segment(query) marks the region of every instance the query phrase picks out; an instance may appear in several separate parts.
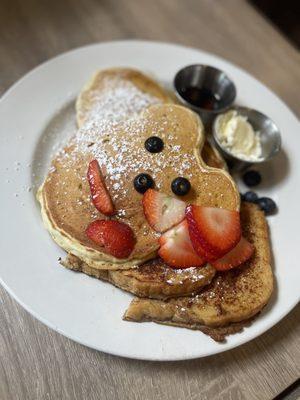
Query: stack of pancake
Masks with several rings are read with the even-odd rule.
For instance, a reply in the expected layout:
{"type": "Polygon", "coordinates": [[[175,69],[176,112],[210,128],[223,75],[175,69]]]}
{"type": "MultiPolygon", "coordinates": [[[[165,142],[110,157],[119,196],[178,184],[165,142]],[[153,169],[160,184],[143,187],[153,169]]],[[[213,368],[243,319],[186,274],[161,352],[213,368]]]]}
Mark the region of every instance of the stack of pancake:
{"type": "Polygon", "coordinates": [[[200,118],[188,109],[176,104],[171,96],[158,84],[138,71],[122,68],[116,68],[98,72],[79,94],[76,105],[78,129],[67,145],[55,155],[49,172],[38,193],[44,223],[53,238],[68,254],[62,264],[66,267],[106,281],[135,295],[124,316],[127,321],[149,321],[200,330],[221,342],[227,335],[241,330],[267,304],[273,289],[273,277],[270,265],[270,253],[267,225],[263,213],[253,204],[240,204],[240,196],[221,156],[205,139],[204,131],[200,118]],[[184,176],[189,179],[193,189],[182,199],[188,203],[240,211],[244,237],[255,246],[255,252],[249,261],[231,271],[218,272],[209,263],[197,268],[173,269],[158,257],[158,234],[149,226],[143,212],[142,195],[134,189],[133,180],[140,173],[151,174],[157,190],[172,196],[171,183],[177,176],[184,176]],[[130,226],[135,235],[135,248],[127,259],[121,259],[114,257],[90,239],[85,232],[88,225],[98,219],[108,219],[93,206],[87,175],[88,164],[94,159],[98,161],[117,214],[111,217],[130,226]],[[164,151],[158,154],[150,154],[144,150],[145,140],[151,136],[159,136],[164,142],[164,151]]]}

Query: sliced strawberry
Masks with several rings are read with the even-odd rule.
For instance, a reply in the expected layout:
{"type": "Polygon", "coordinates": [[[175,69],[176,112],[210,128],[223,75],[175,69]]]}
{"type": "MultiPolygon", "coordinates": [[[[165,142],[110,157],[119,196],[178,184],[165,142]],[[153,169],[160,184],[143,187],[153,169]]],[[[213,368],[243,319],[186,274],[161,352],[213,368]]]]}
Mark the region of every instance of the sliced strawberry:
{"type": "Polygon", "coordinates": [[[153,189],[148,189],[144,195],[142,200],[144,211],[145,216],[150,226],[156,231],[160,232],[164,232],[181,222],[185,217],[185,212],[186,204],[182,201],[167,195],[159,192],[153,189]]]}
{"type": "Polygon", "coordinates": [[[193,248],[191,241],[189,237],[187,221],[185,220],[180,223],[180,224],[169,230],[162,235],[159,240],[160,248],[158,252],[159,256],[170,266],[174,268],[185,268],[201,266],[205,263],[205,260],[197,254],[193,248]]]}
{"type": "Polygon", "coordinates": [[[134,247],[135,243],[134,235],[132,229],[126,224],[118,221],[112,220],[96,220],[89,224],[86,230],[86,235],[93,241],[100,246],[103,246],[106,251],[113,256],[117,258],[127,258],[131,253],[134,247]]]}
{"type": "Polygon", "coordinates": [[[92,160],[89,164],[87,175],[87,177],[90,187],[92,197],[92,201],[94,205],[97,209],[99,211],[103,214],[108,216],[114,214],[114,207],[109,193],[107,189],[97,160],[92,160]]]}
{"type": "Polygon", "coordinates": [[[203,247],[202,242],[199,238],[199,235],[197,225],[192,219],[188,224],[189,235],[191,240],[192,245],[196,253],[200,256],[204,258],[208,261],[212,261],[217,260],[218,256],[208,251],[203,247]]]}
{"type": "Polygon", "coordinates": [[[186,208],[186,217],[188,222],[190,235],[194,248],[200,255],[204,254],[208,261],[220,258],[234,248],[239,241],[241,237],[240,215],[239,212],[219,208],[191,205],[186,208]]]}
{"type": "Polygon", "coordinates": [[[254,251],[253,245],[247,241],[243,236],[239,242],[231,251],[221,258],[211,263],[214,266],[216,270],[223,271],[231,269],[238,266],[248,260],[252,255],[254,251]]]}
{"type": "Polygon", "coordinates": [[[92,222],[91,222],[86,229],[85,233],[91,240],[100,246],[104,246],[103,231],[103,222],[104,224],[105,220],[96,220],[92,222]]]}

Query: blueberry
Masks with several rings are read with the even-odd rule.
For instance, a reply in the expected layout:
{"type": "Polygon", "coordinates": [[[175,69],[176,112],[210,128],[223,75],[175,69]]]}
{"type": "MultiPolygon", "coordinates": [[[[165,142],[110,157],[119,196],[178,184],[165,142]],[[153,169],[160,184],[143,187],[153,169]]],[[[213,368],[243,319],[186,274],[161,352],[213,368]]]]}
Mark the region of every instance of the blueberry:
{"type": "Polygon", "coordinates": [[[138,192],[143,194],[144,193],[150,188],[151,188],[154,186],[154,182],[152,178],[149,174],[143,173],[141,173],[134,178],[134,187],[138,192]]]}
{"type": "Polygon", "coordinates": [[[268,215],[272,214],[277,210],[277,206],[275,202],[270,198],[266,197],[263,197],[258,199],[257,203],[261,209],[262,210],[264,211],[266,215],[268,215]]]}
{"type": "Polygon", "coordinates": [[[171,186],[173,193],[179,196],[183,196],[187,194],[190,190],[191,186],[190,182],[185,178],[181,177],[177,177],[172,181],[171,186]]]}
{"type": "Polygon", "coordinates": [[[243,176],[243,180],[245,184],[249,187],[252,187],[258,185],[261,181],[261,176],[259,172],[252,170],[248,170],[250,171],[245,172],[243,176]]]}
{"type": "Polygon", "coordinates": [[[149,137],[145,142],[145,149],[151,153],[157,153],[162,151],[164,146],[162,139],[156,136],[151,136],[153,137],[149,137]]]}
{"type": "Polygon", "coordinates": [[[251,191],[247,191],[247,192],[243,194],[243,200],[247,202],[256,203],[258,199],[258,195],[255,192],[251,191]]]}

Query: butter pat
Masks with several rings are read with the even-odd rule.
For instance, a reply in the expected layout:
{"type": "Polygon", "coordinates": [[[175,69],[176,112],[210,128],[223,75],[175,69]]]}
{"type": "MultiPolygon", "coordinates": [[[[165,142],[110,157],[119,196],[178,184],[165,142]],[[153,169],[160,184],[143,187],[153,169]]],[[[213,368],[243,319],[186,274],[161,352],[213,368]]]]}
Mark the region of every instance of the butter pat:
{"type": "Polygon", "coordinates": [[[252,125],[248,122],[247,117],[240,115],[235,111],[230,111],[220,116],[217,121],[216,130],[217,137],[222,147],[223,147],[234,156],[247,161],[258,161],[261,159],[262,151],[260,137],[260,133],[254,131],[252,125]]]}

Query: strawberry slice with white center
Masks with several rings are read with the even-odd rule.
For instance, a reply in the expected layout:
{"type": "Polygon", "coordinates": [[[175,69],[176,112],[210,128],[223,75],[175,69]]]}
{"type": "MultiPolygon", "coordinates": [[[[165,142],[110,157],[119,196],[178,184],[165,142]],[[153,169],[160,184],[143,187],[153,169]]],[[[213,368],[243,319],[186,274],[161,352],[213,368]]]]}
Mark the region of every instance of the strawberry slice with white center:
{"type": "Polygon", "coordinates": [[[194,205],[189,205],[186,209],[186,216],[188,223],[190,237],[195,250],[198,254],[204,256],[208,261],[212,261],[222,257],[236,246],[241,237],[240,215],[239,212],[225,209],[210,207],[206,207],[194,205]]]}
{"type": "Polygon", "coordinates": [[[89,182],[92,200],[93,204],[97,209],[99,211],[103,214],[109,216],[114,214],[114,208],[112,200],[108,191],[105,184],[103,176],[101,172],[99,164],[97,160],[92,160],[89,164],[87,175],[88,182],[89,182]]]}
{"type": "Polygon", "coordinates": [[[252,255],[254,251],[253,245],[247,241],[243,236],[239,242],[231,251],[221,258],[211,263],[217,271],[225,271],[236,267],[240,265],[249,259],[252,255]]]}
{"type": "Polygon", "coordinates": [[[189,237],[187,220],[183,220],[180,224],[169,230],[162,235],[159,240],[160,248],[158,252],[159,256],[172,268],[180,268],[199,267],[205,263],[205,259],[201,257],[197,254],[193,248],[191,241],[189,237]]]}
{"type": "Polygon", "coordinates": [[[132,251],[134,247],[135,243],[134,235],[132,229],[125,223],[113,220],[97,220],[90,223],[86,230],[86,235],[95,243],[100,246],[104,248],[108,253],[117,258],[123,259],[128,258],[132,251]]]}
{"type": "Polygon", "coordinates": [[[186,203],[173,197],[167,195],[159,192],[153,189],[148,189],[144,195],[142,200],[144,211],[145,216],[149,224],[155,231],[160,232],[164,232],[181,222],[185,217],[185,213],[186,203]]]}

